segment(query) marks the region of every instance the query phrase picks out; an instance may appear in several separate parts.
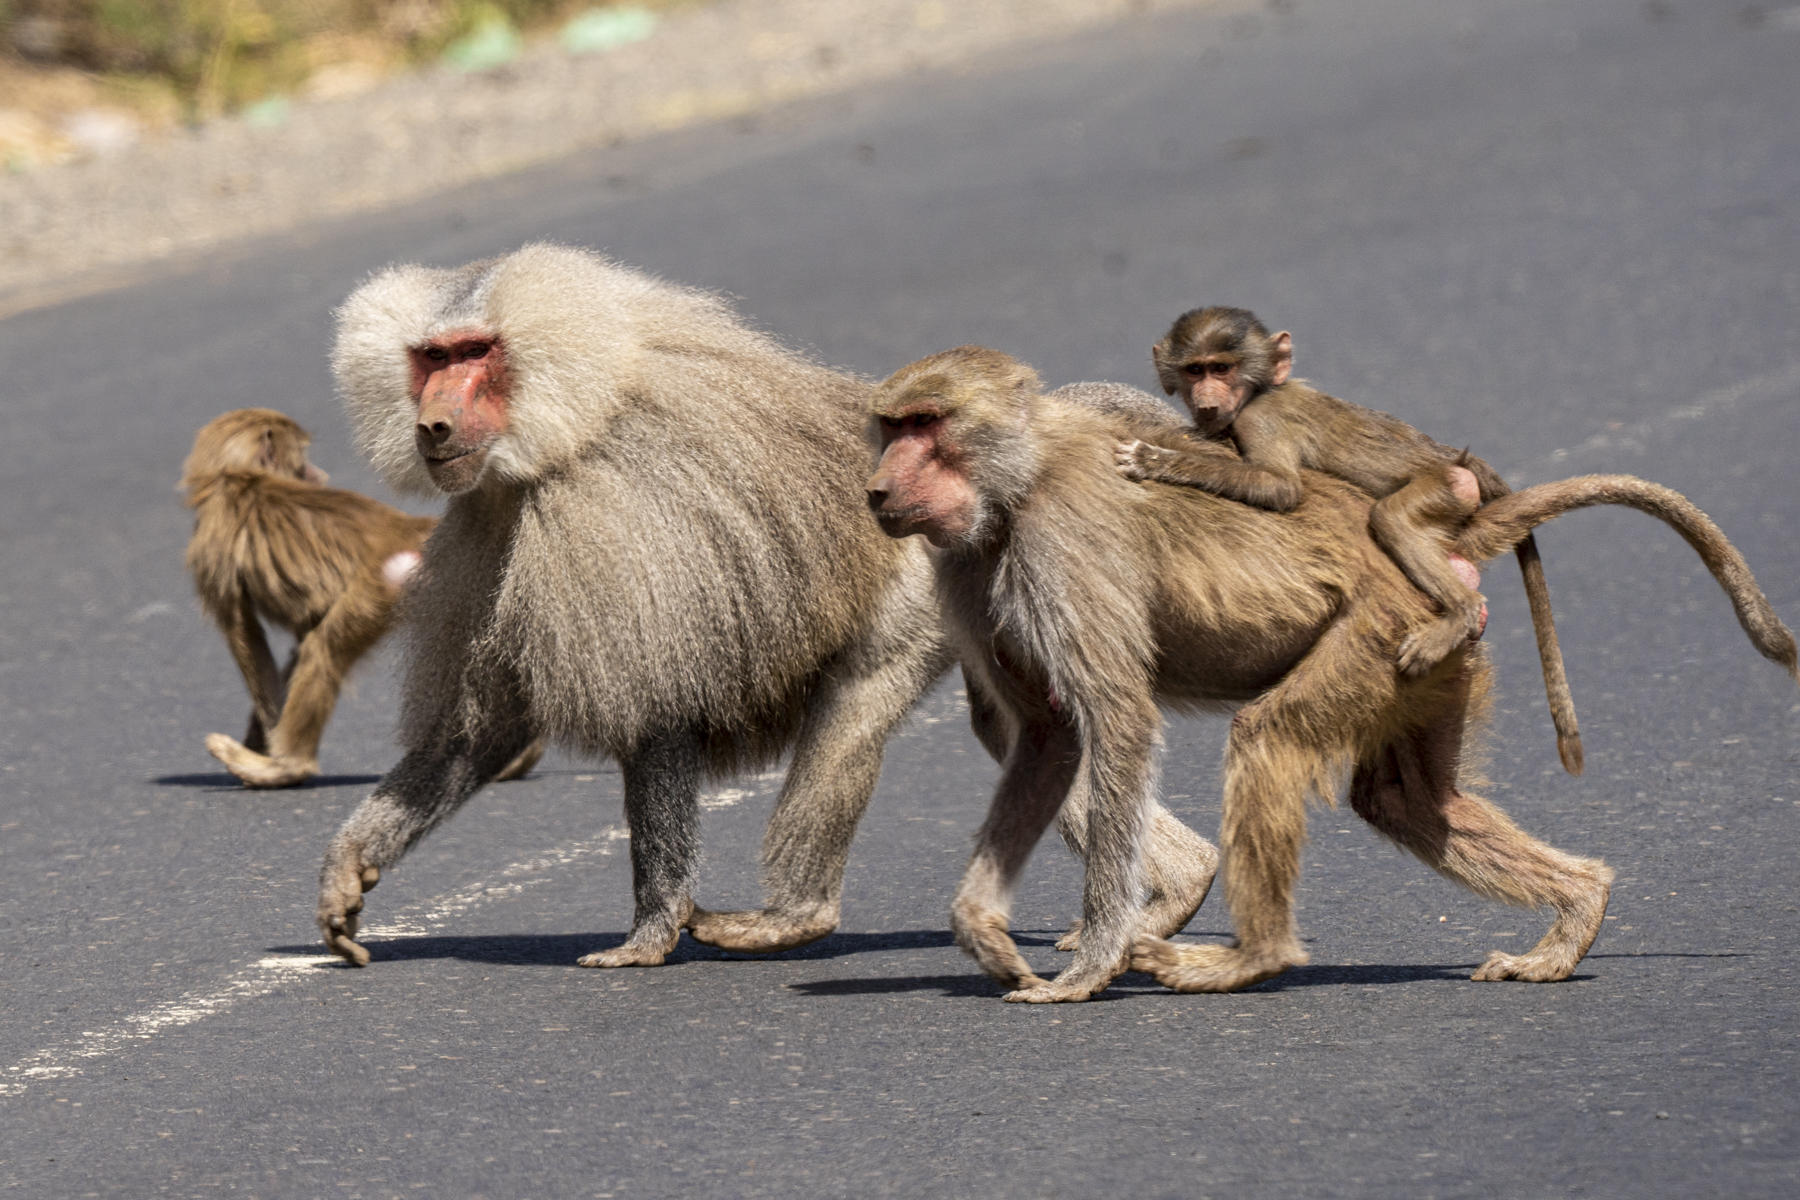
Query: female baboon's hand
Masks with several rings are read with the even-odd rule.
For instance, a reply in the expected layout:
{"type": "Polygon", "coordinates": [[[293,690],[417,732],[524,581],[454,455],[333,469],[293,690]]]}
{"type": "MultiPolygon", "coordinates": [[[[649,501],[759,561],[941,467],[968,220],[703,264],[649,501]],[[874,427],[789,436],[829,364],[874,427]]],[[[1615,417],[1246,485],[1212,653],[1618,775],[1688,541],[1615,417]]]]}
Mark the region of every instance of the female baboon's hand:
{"type": "Polygon", "coordinates": [[[318,922],[328,950],[355,966],[365,966],[370,960],[369,952],[354,940],[363,906],[362,894],[378,884],[380,873],[378,866],[364,866],[357,848],[334,845],[321,874],[318,922]]]}

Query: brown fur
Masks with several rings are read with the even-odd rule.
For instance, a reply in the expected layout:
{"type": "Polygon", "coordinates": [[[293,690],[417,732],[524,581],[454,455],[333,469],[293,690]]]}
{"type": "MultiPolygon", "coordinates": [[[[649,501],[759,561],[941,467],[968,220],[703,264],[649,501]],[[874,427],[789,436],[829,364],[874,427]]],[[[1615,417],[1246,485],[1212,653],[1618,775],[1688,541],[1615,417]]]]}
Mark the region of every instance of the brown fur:
{"type": "Polygon", "coordinates": [[[391,626],[400,589],[383,574],[393,556],[417,553],[436,522],[433,518],[411,516],[356,493],[322,486],[324,477],[306,458],[310,438],[294,421],[271,409],[241,409],[223,415],[199,430],[179,484],[195,514],[195,529],[185,557],[204,609],[222,631],[252,696],[253,709],[243,743],[217,733],[207,736],[207,749],[248,786],[290,787],[318,774],[317,748],[345,675],[391,626]],[[293,634],[297,645],[285,669],[277,670],[261,624],[264,620],[293,634]]]}
{"type": "MultiPolygon", "coordinates": [[[[1320,471],[1355,485],[1377,499],[1370,516],[1372,534],[1418,588],[1437,603],[1442,614],[1407,634],[1396,655],[1403,673],[1423,675],[1460,644],[1479,636],[1486,617],[1481,597],[1457,577],[1444,551],[1475,505],[1458,494],[1458,468],[1473,472],[1482,503],[1510,493],[1506,482],[1482,460],[1442,445],[1386,413],[1350,404],[1290,378],[1293,339],[1286,331],[1271,335],[1254,314],[1242,309],[1215,307],[1185,312],[1152,351],[1163,390],[1181,396],[1204,434],[1234,442],[1242,461],[1135,441],[1121,446],[1118,464],[1128,477],[1200,488],[1259,507],[1285,512],[1299,501],[1301,468],[1320,471]]],[[[1584,755],[1536,542],[1529,536],[1516,549],[1532,617],[1561,760],[1570,774],[1581,775],[1584,755]]]]}
{"type": "MultiPolygon", "coordinates": [[[[1491,672],[1481,645],[1465,644],[1423,677],[1390,669],[1399,640],[1427,614],[1427,602],[1368,535],[1369,497],[1330,475],[1304,473],[1300,503],[1281,513],[1232,502],[1198,489],[1134,488],[1115,471],[1111,450],[1122,439],[1180,446],[1184,432],[1175,421],[1069,404],[1036,394],[1035,375],[998,352],[967,346],[907,366],[877,389],[872,410],[885,448],[869,499],[890,535],[922,533],[942,546],[936,560],[943,617],[967,673],[1020,730],[952,911],[958,941],[1020,1001],[1081,1000],[1101,990],[1129,963],[1181,991],[1231,991],[1307,961],[1293,923],[1293,896],[1309,795],[1332,802],[1347,778],[1352,807],[1382,833],[1449,877],[1494,900],[1554,911],[1552,930],[1525,955],[1491,954],[1475,979],[1566,979],[1600,928],[1613,872],[1598,860],[1569,856],[1529,837],[1472,788],[1464,763],[1464,738],[1486,708],[1491,672]],[[1221,836],[1236,944],[1179,946],[1143,932],[1137,910],[1137,848],[1156,781],[1161,705],[1192,712],[1239,706],[1228,740],[1221,836]],[[1027,853],[1066,796],[1085,802],[1085,876],[1081,946],[1071,967],[1047,984],[1031,973],[1005,933],[1007,903],[1027,853]]],[[[1543,519],[1588,503],[1634,503],[1674,524],[1703,554],[1768,653],[1793,669],[1793,644],[1718,531],[1663,488],[1609,476],[1529,489],[1476,513],[1457,548],[1476,561],[1506,551],[1543,519]]],[[[1229,448],[1201,445],[1192,452],[1230,458],[1229,448]]]]}

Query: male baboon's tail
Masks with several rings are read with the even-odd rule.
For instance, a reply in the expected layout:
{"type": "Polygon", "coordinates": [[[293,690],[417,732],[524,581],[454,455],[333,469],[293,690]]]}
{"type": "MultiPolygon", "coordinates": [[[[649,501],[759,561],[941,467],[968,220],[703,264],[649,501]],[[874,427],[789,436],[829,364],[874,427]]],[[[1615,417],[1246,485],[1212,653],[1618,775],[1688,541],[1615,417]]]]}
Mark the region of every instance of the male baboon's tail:
{"type": "Polygon", "coordinates": [[[1775,614],[1744,560],[1715,523],[1681,494],[1662,486],[1628,475],[1591,475],[1539,485],[1495,499],[1476,512],[1459,538],[1457,552],[1474,562],[1487,561],[1519,544],[1537,526],[1575,509],[1616,504],[1637,509],[1666,522],[1692,546],[1730,598],[1742,627],[1761,654],[1783,666],[1800,681],[1800,665],[1794,636],[1775,614]]]}

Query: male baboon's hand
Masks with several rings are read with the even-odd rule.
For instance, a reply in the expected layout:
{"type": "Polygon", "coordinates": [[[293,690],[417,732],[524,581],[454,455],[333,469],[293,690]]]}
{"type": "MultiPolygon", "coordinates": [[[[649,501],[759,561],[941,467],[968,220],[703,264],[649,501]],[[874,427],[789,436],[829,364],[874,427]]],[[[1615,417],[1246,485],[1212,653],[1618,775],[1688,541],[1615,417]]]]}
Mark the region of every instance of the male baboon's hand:
{"type": "Polygon", "coordinates": [[[379,867],[362,865],[359,854],[334,848],[322,873],[318,913],[318,922],[328,950],[355,966],[365,966],[370,960],[369,952],[354,940],[363,906],[362,894],[376,886],[380,876],[379,867]]]}

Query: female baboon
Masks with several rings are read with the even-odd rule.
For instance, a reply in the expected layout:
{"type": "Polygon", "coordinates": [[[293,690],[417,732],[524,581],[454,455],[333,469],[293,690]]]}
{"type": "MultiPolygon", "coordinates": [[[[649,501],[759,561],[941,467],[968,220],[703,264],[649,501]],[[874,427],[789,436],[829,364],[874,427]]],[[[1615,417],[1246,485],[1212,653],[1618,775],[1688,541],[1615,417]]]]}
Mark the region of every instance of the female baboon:
{"type": "MultiPolygon", "coordinates": [[[[1113,450],[1122,440],[1181,445],[1179,424],[1045,398],[1031,369],[995,351],[968,346],[913,363],[876,388],[871,423],[884,451],[866,490],[871,507],[891,537],[921,533],[934,544],[944,620],[967,673],[1020,730],[951,913],[957,940],[1022,1002],[1085,1000],[1131,965],[1182,991],[1235,991],[1305,961],[1291,911],[1309,793],[1333,800],[1345,775],[1354,811],[1437,870],[1491,899],[1555,911],[1553,929],[1527,954],[1490,954],[1475,979],[1565,979],[1600,929],[1613,872],[1598,860],[1572,857],[1531,838],[1457,778],[1464,731],[1489,694],[1489,663],[1480,644],[1464,644],[1423,677],[1391,669],[1397,642],[1427,614],[1427,601],[1368,536],[1369,496],[1329,476],[1306,473],[1299,505],[1278,514],[1187,487],[1139,487],[1117,474],[1113,450]],[[1229,732],[1221,838],[1235,945],[1175,945],[1140,930],[1135,909],[1142,813],[1155,791],[1161,704],[1188,711],[1240,706],[1229,732]],[[1010,895],[1027,854],[1067,795],[1086,798],[1084,924],[1075,962],[1050,983],[1035,977],[1006,933],[1010,895]]],[[[1795,672],[1795,644],[1718,528],[1674,492],[1626,476],[1569,480],[1504,497],[1475,514],[1455,548],[1472,562],[1493,558],[1557,513],[1601,502],[1631,505],[1669,522],[1703,555],[1760,651],[1795,672]]],[[[1233,451],[1216,444],[1191,449],[1229,459],[1233,451]]]]}
{"type": "MultiPolygon", "coordinates": [[[[199,430],[179,484],[195,514],[195,529],[185,557],[204,609],[222,631],[251,694],[253,708],[243,743],[219,733],[207,735],[206,748],[248,786],[267,788],[292,786],[318,774],[317,749],[345,675],[388,629],[403,584],[419,561],[419,551],[436,520],[406,514],[356,493],[324,486],[328,477],[308,460],[309,435],[287,416],[269,409],[241,409],[222,415],[199,430]],[[297,642],[285,668],[277,670],[261,624],[263,619],[292,633],[297,642]]],[[[521,775],[536,761],[534,756],[509,768],[521,775]]]]}
{"type": "MultiPolygon", "coordinates": [[[[743,325],[717,297],[662,283],[579,250],[537,244],[455,270],[397,267],[378,274],[340,309],[334,367],[362,449],[398,490],[451,496],[409,598],[402,732],[406,755],[338,832],[322,866],[319,922],[330,950],[359,965],[369,956],[354,940],[362,892],[532,737],[542,733],[578,753],[616,758],[622,768],[637,912],[626,944],[581,958],[589,966],[657,965],[687,927],[699,941],[739,951],[771,951],[803,944],[835,929],[848,844],[876,782],[886,735],[952,660],[938,621],[930,564],[922,548],[885,539],[860,500],[868,383],[815,365],[743,325]],[[791,747],[792,762],[763,843],[767,909],[707,913],[689,898],[699,852],[697,790],[702,778],[766,763],[791,747]]],[[[1180,928],[1210,883],[1211,846],[1162,813],[1150,848],[1173,892],[1158,929],[1180,928]]],[[[983,741],[999,752],[1009,731],[988,722],[983,741]]]]}

